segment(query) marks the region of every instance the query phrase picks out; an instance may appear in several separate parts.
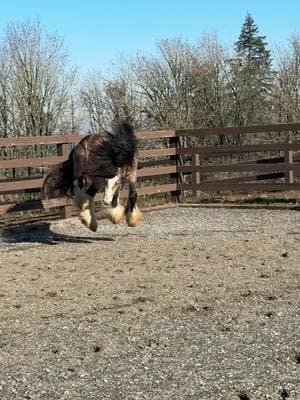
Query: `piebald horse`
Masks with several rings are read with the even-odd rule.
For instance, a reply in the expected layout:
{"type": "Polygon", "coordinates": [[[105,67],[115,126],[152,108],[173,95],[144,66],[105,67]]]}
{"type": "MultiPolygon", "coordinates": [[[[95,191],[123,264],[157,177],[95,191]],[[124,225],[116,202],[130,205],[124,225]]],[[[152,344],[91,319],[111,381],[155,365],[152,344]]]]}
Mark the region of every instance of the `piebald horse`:
{"type": "Polygon", "coordinates": [[[123,121],[115,126],[112,133],[94,134],[86,136],[73,148],[69,156],[68,160],[53,169],[45,178],[42,190],[43,198],[47,199],[53,195],[65,195],[71,197],[76,205],[80,210],[79,216],[84,225],[93,231],[97,231],[97,221],[94,200],[96,193],[105,192],[103,201],[106,207],[102,215],[115,224],[119,224],[125,215],[128,226],[135,227],[141,219],[142,215],[137,206],[137,194],[136,190],[138,155],[137,146],[137,140],[132,127],[127,121],[123,121]],[[121,204],[119,198],[120,191],[126,180],[129,185],[129,192],[126,207],[121,204]]]}

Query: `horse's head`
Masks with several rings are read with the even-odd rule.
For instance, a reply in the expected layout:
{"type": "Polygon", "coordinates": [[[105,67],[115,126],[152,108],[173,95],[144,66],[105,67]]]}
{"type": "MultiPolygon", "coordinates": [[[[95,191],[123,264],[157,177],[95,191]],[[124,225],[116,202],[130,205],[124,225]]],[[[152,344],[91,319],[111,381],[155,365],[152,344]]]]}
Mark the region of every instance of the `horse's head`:
{"type": "Polygon", "coordinates": [[[112,203],[115,195],[117,194],[120,188],[121,184],[121,178],[118,174],[114,177],[106,180],[105,186],[104,195],[103,201],[106,206],[114,206],[112,203]]]}

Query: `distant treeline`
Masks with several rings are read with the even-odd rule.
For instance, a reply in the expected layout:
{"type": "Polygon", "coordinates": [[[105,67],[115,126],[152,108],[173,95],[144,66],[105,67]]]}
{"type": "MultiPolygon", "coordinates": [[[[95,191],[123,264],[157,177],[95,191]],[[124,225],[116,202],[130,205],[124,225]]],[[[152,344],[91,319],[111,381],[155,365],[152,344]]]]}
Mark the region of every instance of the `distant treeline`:
{"type": "Polygon", "coordinates": [[[8,25],[0,46],[0,137],[48,135],[82,132],[96,132],[109,128],[113,120],[119,117],[129,117],[138,129],[154,129],[239,126],[266,123],[294,122],[300,120],[300,37],[292,36],[288,43],[271,54],[265,37],[261,35],[251,15],[247,14],[239,36],[233,48],[225,48],[214,34],[206,34],[198,43],[190,43],[180,38],[158,41],[158,56],[139,56],[119,63],[111,78],[107,78],[99,72],[90,73],[85,77],[79,76],[76,69],[70,65],[68,54],[61,37],[51,34],[37,21],[27,21],[23,23],[8,25]]]}

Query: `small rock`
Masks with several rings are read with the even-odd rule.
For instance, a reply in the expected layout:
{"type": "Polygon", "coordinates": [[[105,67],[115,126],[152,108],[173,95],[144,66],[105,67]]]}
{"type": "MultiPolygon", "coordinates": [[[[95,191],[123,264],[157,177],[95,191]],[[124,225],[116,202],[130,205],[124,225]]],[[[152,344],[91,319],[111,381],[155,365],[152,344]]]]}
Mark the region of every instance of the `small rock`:
{"type": "Polygon", "coordinates": [[[196,308],[196,306],[192,304],[189,304],[182,309],[185,312],[196,312],[200,311],[196,308]]]}
{"type": "Polygon", "coordinates": [[[250,398],[247,393],[243,392],[240,392],[238,396],[240,400],[250,400],[250,398]]]}
{"type": "Polygon", "coordinates": [[[147,302],[148,299],[146,298],[148,297],[140,296],[138,297],[134,299],[133,299],[132,303],[134,304],[143,303],[147,302]]]}
{"type": "Polygon", "coordinates": [[[56,346],[53,346],[51,349],[51,350],[53,354],[57,354],[59,350],[58,349],[56,346]]]}
{"type": "Polygon", "coordinates": [[[269,295],[265,298],[267,298],[267,300],[273,301],[271,300],[275,300],[278,298],[274,295],[269,295]]]}
{"type": "Polygon", "coordinates": [[[288,391],[284,388],[279,391],[279,395],[281,396],[281,399],[286,399],[290,397],[290,395],[288,391]]]}
{"type": "Polygon", "coordinates": [[[247,297],[251,296],[252,292],[250,289],[249,289],[242,291],[240,294],[241,297],[247,297]]]}
{"type": "Polygon", "coordinates": [[[47,294],[48,297],[57,297],[57,292],[55,291],[49,291],[47,294]]]}
{"type": "Polygon", "coordinates": [[[269,311],[265,313],[265,316],[269,318],[273,316],[274,314],[274,312],[270,311],[269,311]]]}
{"type": "Polygon", "coordinates": [[[262,273],[258,276],[261,278],[266,278],[264,279],[270,278],[270,275],[265,273],[262,273]]]}
{"type": "Polygon", "coordinates": [[[95,345],[94,347],[93,345],[93,350],[96,354],[97,353],[101,351],[101,347],[99,345],[95,345]]]}
{"type": "Polygon", "coordinates": [[[300,352],[296,353],[294,358],[297,364],[300,364],[300,352]]]}

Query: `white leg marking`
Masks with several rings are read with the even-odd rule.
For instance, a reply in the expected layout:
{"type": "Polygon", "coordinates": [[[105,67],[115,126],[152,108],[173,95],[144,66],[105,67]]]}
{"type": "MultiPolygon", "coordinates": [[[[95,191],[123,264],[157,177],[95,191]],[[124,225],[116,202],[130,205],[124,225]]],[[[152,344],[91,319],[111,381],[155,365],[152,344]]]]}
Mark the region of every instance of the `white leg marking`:
{"type": "Polygon", "coordinates": [[[118,187],[117,183],[119,179],[118,175],[108,180],[105,188],[104,198],[103,199],[104,203],[108,205],[111,204],[113,197],[118,187]]]}

